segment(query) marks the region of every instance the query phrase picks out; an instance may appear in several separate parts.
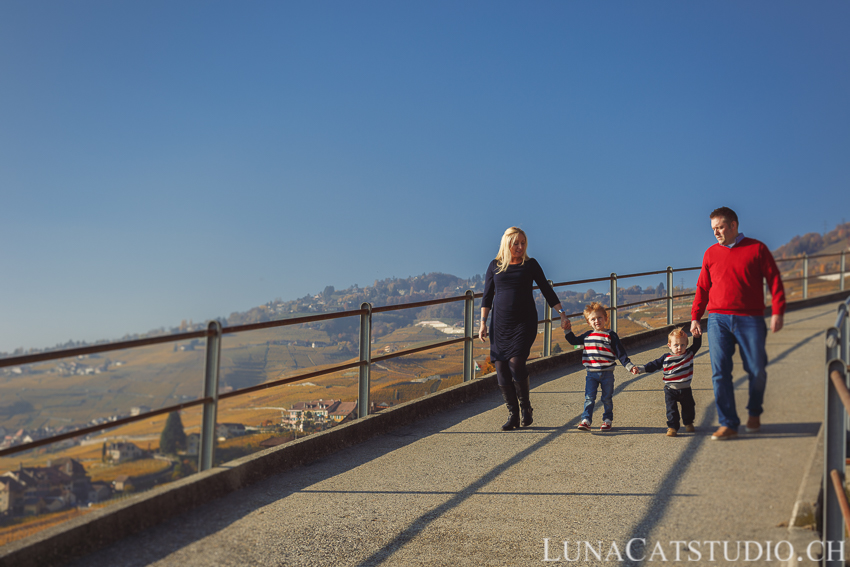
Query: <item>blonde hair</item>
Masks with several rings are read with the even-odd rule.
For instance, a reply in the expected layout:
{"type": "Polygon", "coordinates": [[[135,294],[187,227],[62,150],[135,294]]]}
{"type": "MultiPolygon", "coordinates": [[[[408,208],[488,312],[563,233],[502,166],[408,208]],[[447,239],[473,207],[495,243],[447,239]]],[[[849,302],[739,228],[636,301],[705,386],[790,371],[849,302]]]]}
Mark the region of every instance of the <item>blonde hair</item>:
{"type": "Polygon", "coordinates": [[[527,236],[523,230],[517,227],[511,227],[506,230],[501,239],[500,247],[497,255],[495,259],[498,267],[497,273],[501,273],[507,270],[512,258],[510,248],[520,235],[526,238],[526,248],[523,254],[523,258],[522,265],[528,258],[527,252],[528,246],[528,240],[527,236]]]}
{"type": "Polygon", "coordinates": [[[688,337],[687,333],[683,328],[675,327],[668,335],[668,343],[670,342],[669,339],[676,337],[684,337],[687,343],[688,337]]]}
{"type": "Polygon", "coordinates": [[[598,311],[605,313],[606,318],[609,317],[607,310],[604,305],[598,302],[592,302],[584,308],[583,313],[585,319],[588,319],[590,315],[598,311]]]}

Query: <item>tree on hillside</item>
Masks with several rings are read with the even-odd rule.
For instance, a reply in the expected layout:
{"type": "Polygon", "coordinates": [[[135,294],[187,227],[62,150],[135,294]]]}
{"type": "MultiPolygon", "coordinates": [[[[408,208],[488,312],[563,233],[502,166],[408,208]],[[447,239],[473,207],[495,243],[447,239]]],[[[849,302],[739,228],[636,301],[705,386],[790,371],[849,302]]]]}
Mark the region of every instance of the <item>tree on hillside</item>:
{"type": "Polygon", "coordinates": [[[164,454],[176,454],[178,450],[186,450],[186,436],[181,419],[178,412],[171,412],[167,419],[160,438],[160,452],[164,454]]]}

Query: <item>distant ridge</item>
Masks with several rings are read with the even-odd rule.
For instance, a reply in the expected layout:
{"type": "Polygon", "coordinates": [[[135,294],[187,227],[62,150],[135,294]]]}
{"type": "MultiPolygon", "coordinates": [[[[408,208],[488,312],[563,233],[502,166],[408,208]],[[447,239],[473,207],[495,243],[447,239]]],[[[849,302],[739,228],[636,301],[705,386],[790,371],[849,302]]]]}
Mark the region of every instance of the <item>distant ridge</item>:
{"type": "MultiPolygon", "coordinates": [[[[367,301],[377,306],[423,301],[459,295],[469,288],[479,293],[483,288],[483,276],[475,275],[470,278],[462,278],[449,274],[433,272],[405,278],[390,278],[375,281],[373,285],[361,288],[356,284],[344,290],[335,290],[333,286],[327,286],[319,293],[288,301],[277,299],[243,312],[233,312],[227,317],[218,317],[219,321],[225,326],[253,323],[326,312],[358,309],[361,303],[367,301]]],[[[850,248],[850,223],[842,223],[826,234],[812,233],[794,237],[786,244],[774,250],[773,254],[777,259],[793,257],[803,254],[836,253],[850,248]]],[[[183,322],[178,326],[169,328],[163,327],[143,333],[127,334],[117,340],[128,340],[205,329],[206,323],[183,322]]],[[[11,353],[0,352],[0,358],[113,342],[105,339],[88,343],[84,341],[71,341],[42,349],[17,349],[11,353]]],[[[429,318],[454,317],[461,304],[425,308],[419,316],[429,318]]],[[[394,323],[378,324],[376,330],[379,334],[390,331],[395,325],[402,324],[400,320],[394,323]]],[[[351,334],[351,329],[335,329],[341,335],[351,334]]]]}
{"type": "Polygon", "coordinates": [[[802,236],[795,236],[786,244],[774,250],[773,255],[777,258],[788,258],[804,254],[811,255],[822,253],[837,253],[850,248],[850,223],[840,224],[833,230],[825,234],[815,233],[808,233],[802,236]]]}

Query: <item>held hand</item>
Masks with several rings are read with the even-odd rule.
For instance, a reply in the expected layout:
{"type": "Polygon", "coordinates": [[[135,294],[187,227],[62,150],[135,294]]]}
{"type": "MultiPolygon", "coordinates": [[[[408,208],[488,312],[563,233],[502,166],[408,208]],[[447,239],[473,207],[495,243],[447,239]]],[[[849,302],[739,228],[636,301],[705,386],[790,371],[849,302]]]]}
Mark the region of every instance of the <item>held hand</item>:
{"type": "Polygon", "coordinates": [[[700,323],[698,320],[693,320],[691,323],[691,330],[690,328],[691,333],[694,337],[698,337],[702,335],[702,331],[700,323]]]}
{"type": "Polygon", "coordinates": [[[561,328],[565,331],[567,332],[571,331],[571,323],[569,319],[564,315],[562,315],[561,320],[561,328]]]}
{"type": "Polygon", "coordinates": [[[479,337],[482,342],[486,342],[485,341],[488,336],[488,332],[486,324],[482,323],[479,330],[479,337]]]}
{"type": "Polygon", "coordinates": [[[630,371],[631,373],[635,375],[639,375],[640,373],[640,369],[636,366],[634,366],[630,371]]]}
{"type": "Polygon", "coordinates": [[[784,315],[771,315],[770,328],[773,333],[777,333],[783,328],[784,322],[784,315]]]}

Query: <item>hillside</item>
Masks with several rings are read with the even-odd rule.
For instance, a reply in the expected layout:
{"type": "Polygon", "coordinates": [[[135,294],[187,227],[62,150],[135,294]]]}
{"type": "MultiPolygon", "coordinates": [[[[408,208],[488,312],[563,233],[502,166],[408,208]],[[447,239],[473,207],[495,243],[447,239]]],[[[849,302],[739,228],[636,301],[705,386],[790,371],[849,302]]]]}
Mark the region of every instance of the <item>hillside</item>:
{"type": "Polygon", "coordinates": [[[822,235],[818,233],[808,233],[802,236],[796,236],[789,242],[773,251],[774,257],[778,259],[798,256],[804,254],[812,255],[823,253],[837,253],[850,248],[850,222],[839,225],[831,231],[822,235]]]}

